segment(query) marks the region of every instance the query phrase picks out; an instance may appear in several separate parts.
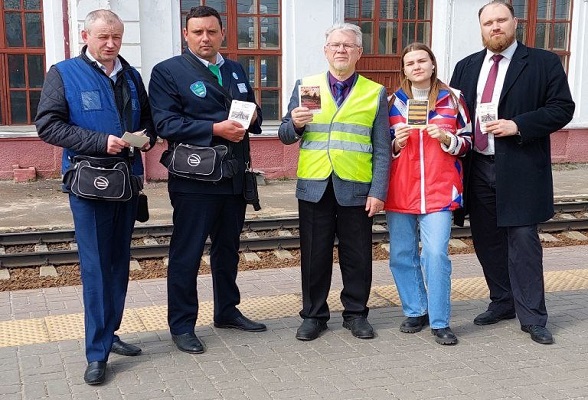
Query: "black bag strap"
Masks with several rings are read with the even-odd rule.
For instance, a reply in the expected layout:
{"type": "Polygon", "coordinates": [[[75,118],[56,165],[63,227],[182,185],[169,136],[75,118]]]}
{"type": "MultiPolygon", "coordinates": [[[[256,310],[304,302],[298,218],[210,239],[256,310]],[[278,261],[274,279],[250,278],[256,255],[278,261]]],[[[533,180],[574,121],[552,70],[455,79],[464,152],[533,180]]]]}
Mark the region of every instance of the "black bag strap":
{"type": "Polygon", "coordinates": [[[227,110],[230,109],[233,98],[229,92],[219,83],[217,78],[211,70],[204,66],[202,62],[196,60],[187,53],[183,53],[182,55],[191,65],[204,74],[203,78],[214,86],[221,91],[221,92],[225,97],[225,105],[227,106],[227,110]]]}

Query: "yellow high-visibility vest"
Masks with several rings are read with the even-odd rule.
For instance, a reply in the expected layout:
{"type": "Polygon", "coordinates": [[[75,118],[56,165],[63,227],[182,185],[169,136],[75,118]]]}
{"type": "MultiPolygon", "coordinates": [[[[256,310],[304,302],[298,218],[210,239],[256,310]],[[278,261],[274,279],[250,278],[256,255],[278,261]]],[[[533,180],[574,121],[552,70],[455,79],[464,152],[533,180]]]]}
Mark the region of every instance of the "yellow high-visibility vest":
{"type": "Polygon", "coordinates": [[[334,171],[338,177],[344,180],[366,183],[372,182],[372,145],[371,136],[373,125],[379,105],[379,98],[382,86],[360,75],[342,105],[338,109],[330,89],[327,74],[321,74],[302,79],[302,85],[320,86],[321,104],[321,113],[314,114],[312,123],[307,124],[301,140],[297,174],[299,178],[313,180],[324,180],[334,171]]]}

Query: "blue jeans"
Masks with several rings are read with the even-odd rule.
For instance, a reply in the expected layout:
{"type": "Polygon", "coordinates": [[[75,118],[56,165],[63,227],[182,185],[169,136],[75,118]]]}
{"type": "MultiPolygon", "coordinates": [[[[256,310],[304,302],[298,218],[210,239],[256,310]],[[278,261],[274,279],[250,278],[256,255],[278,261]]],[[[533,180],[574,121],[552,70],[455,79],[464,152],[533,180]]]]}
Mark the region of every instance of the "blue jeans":
{"type": "Polygon", "coordinates": [[[428,214],[407,214],[392,212],[386,212],[388,228],[390,235],[390,269],[394,278],[401,301],[404,315],[408,317],[417,317],[428,313],[431,329],[448,328],[451,310],[450,298],[451,292],[451,262],[448,256],[448,245],[450,237],[452,215],[450,211],[442,211],[428,214]],[[419,236],[422,243],[422,250],[419,256],[419,236]]]}

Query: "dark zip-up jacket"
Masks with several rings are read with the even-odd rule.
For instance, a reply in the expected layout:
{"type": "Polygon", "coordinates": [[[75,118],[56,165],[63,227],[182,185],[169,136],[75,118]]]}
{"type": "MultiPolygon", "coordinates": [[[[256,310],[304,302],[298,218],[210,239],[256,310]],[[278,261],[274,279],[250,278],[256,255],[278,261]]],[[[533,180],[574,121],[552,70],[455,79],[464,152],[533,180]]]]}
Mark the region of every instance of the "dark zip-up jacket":
{"type": "MultiPolygon", "coordinates": [[[[39,104],[35,123],[40,138],[46,142],[64,148],[64,156],[62,164],[62,174],[69,168],[69,157],[77,154],[107,156],[107,139],[109,134],[120,137],[126,130],[131,131],[145,129],[150,138],[151,147],[155,142],[156,138],[152,121],[147,93],[138,72],[119,56],[123,68],[118,74],[116,84],[92,61],[85,54],[86,46],[77,58],[63,61],[51,67],[46,76],[39,104]],[[78,69],[81,76],[72,76],[78,69]]],[[[143,173],[142,161],[137,151],[133,163],[133,173],[139,175],[143,173]]],[[[129,155],[126,151],[118,155],[123,157],[129,155]]]]}

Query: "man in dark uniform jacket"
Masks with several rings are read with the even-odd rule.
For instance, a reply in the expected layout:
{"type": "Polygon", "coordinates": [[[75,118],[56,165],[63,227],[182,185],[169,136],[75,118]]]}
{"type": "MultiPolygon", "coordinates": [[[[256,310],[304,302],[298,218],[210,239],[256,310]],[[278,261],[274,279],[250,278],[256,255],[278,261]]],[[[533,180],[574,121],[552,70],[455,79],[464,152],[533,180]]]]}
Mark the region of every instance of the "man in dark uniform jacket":
{"type": "Polygon", "coordinates": [[[515,40],[517,23],[512,6],[503,0],[494,0],[480,9],[479,20],[485,49],[462,60],[456,65],[450,85],[463,91],[473,122],[480,103],[487,103],[484,107],[497,110],[497,120],[486,123],[485,133],[480,128],[474,137],[474,151],[466,168],[466,182],[465,199],[469,214],[474,245],[490,291],[490,303],[487,311],[477,316],[473,322],[478,325],[487,325],[518,316],[523,331],[529,333],[533,341],[544,344],[553,344],[553,337],[546,327],[547,313],[545,301],[541,244],[536,225],[554,215],[550,146],[550,134],[562,128],[572,119],[575,107],[561,61],[557,55],[540,49],[530,48],[515,40]],[[488,86],[493,86],[493,92],[488,90],[488,86]]]}
{"type": "Polygon", "coordinates": [[[255,103],[254,93],[248,82],[248,77],[240,64],[224,58],[218,53],[225,34],[220,16],[212,7],[201,6],[192,8],[186,17],[186,27],[183,33],[188,46],[184,54],[159,63],[152,71],[149,89],[153,117],[157,133],[171,145],[180,143],[204,146],[223,144],[230,146],[239,166],[236,176],[213,183],[169,175],[168,188],[172,206],[174,228],[171,240],[168,273],[168,321],[172,338],[179,350],[190,353],[203,353],[204,347],[194,332],[198,312],[197,275],[206,240],[209,235],[211,239],[210,256],[214,295],[214,325],[219,328],[232,328],[255,332],[266,330],[266,326],[248,319],[236,308],[240,301],[240,293],[236,281],[239,256],[240,235],[244,222],[246,205],[243,195],[245,162],[249,157],[248,146],[244,146],[244,139],[248,132],[261,133],[261,112],[259,106],[247,131],[239,123],[228,119],[229,110],[225,95],[212,80],[217,78],[205,69],[220,71],[218,81],[233,99],[255,103]],[[192,64],[201,63],[204,69],[192,64]]]}
{"type": "MultiPolygon", "coordinates": [[[[40,139],[63,148],[62,173],[70,168],[71,158],[78,154],[104,157],[109,156],[128,157],[134,153],[132,174],[142,176],[143,168],[140,153],[121,138],[125,131],[134,132],[145,129],[151,140],[141,150],[148,150],[156,141],[147,95],[140,76],[119,54],[124,28],[123,23],[117,15],[107,10],[94,10],[87,15],[81,37],[86,45],[79,56],[56,64],[48,72],[43,86],[36,119],[36,125],[40,139]]],[[[137,208],[137,195],[126,201],[89,200],[70,194],[69,198],[75,229],[83,288],[86,356],[88,364],[84,377],[86,383],[93,385],[104,382],[106,366],[110,352],[128,356],[136,356],[142,351],[139,347],[124,342],[114,333],[119,329],[122,319],[128,283],[131,239],[137,208]]]]}

